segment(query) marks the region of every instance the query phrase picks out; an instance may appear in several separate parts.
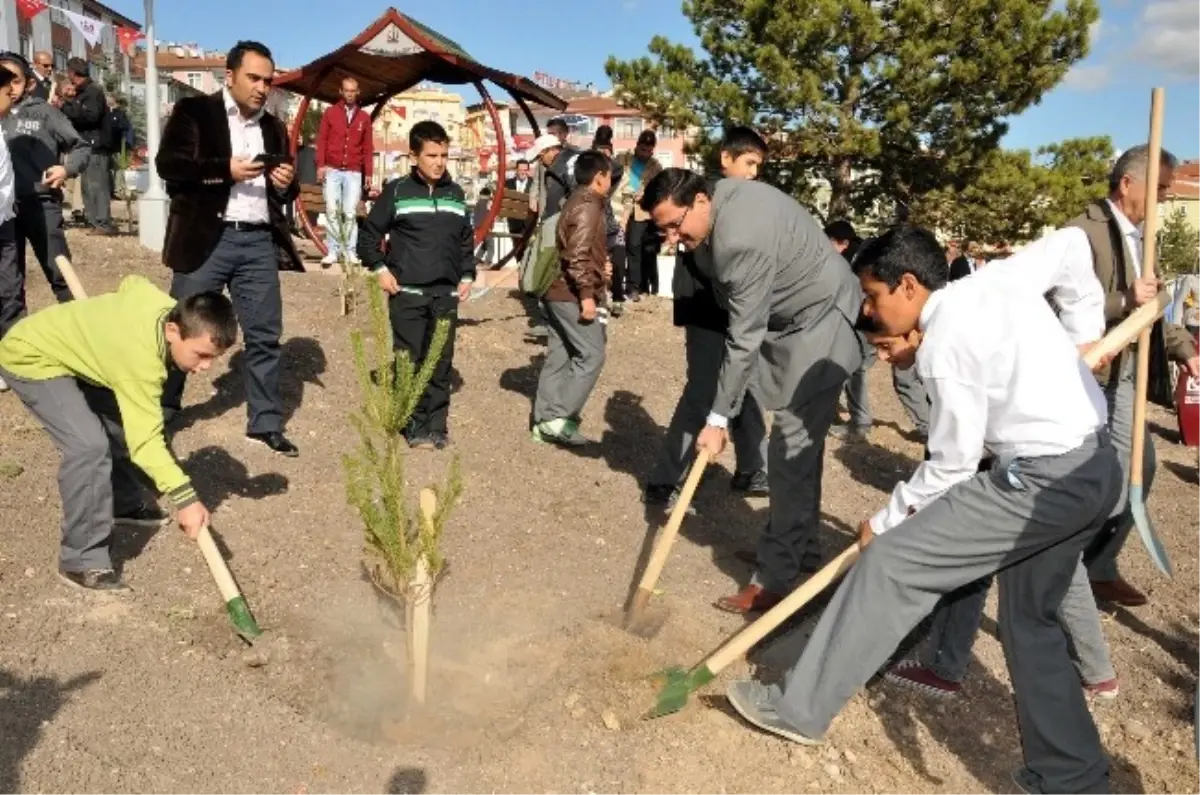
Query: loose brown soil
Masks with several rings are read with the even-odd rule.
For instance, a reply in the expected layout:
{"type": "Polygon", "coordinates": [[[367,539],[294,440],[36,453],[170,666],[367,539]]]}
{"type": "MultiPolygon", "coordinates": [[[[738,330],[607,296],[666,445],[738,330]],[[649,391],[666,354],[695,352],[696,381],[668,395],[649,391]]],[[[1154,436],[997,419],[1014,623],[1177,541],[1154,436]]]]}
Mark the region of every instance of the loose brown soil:
{"type": "MultiPolygon", "coordinates": [[[[285,315],[283,396],[300,459],[282,459],[244,442],[245,406],[238,357],[188,384],[187,424],[172,444],[215,513],[214,526],[268,639],[250,650],[231,633],[201,555],[176,529],[117,538],[133,597],[117,600],[78,594],[54,577],[60,511],[54,447],[12,393],[0,400],[0,791],[391,791],[1007,792],[1021,756],[1006,674],[992,619],[986,620],[963,699],[936,703],[875,682],[848,705],[821,749],[798,748],[745,726],[719,697],[725,680],[750,669],[736,665],[677,715],[646,723],[639,719],[656,692],[646,677],[668,663],[691,665],[739,627],[740,621],[709,606],[750,574],[732,553],[751,546],[766,517],[766,501],[734,498],[728,491],[728,461],[702,486],[662,580],[653,609],[663,627],[650,641],[633,637],[607,621],[622,604],[649,525],[638,496],[682,382],[682,346],[666,301],[646,300],[611,325],[607,367],[585,414],[585,430],[601,440],[597,454],[582,456],[530,443],[525,426],[539,362],[539,346],[525,340],[522,306],[501,288],[465,307],[455,362],[461,383],[452,406],[453,454],[460,456],[467,487],[444,540],[451,569],[436,593],[430,704],[421,712],[405,710],[403,623],[360,577],[361,524],[344,501],[340,457],[354,442],[346,416],[357,398],[348,337],[355,320],[339,317],[335,280],[318,274],[284,275],[285,315]]],[[[1125,551],[1122,569],[1153,598],[1148,607],[1105,614],[1105,624],[1121,680],[1120,699],[1094,711],[1112,762],[1115,791],[1196,792],[1197,774],[1191,713],[1197,674],[1197,452],[1178,445],[1173,416],[1155,409],[1150,416],[1160,462],[1151,511],[1179,569],[1173,582],[1156,573],[1136,540],[1125,551]]],[[[827,446],[823,543],[832,555],[920,457],[881,365],[870,377],[877,422],[869,446],[827,446]]],[[[129,238],[106,239],[71,233],[78,269],[92,292],[113,289],[124,273],[143,272],[165,286],[167,272],[129,238]]],[[[452,453],[412,454],[408,470],[413,488],[440,481],[452,453]]],[[[787,664],[802,633],[766,647],[756,661],[769,674],[787,664]]],[[[33,267],[30,306],[46,306],[50,293],[33,267]]]]}

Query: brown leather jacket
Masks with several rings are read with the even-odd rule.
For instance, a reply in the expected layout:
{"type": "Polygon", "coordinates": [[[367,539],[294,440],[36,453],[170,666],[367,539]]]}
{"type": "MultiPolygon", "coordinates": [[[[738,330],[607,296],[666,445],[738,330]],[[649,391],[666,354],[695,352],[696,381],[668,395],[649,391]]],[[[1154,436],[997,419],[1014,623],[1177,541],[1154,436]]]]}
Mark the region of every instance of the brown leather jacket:
{"type": "Polygon", "coordinates": [[[572,193],[563,208],[556,226],[556,242],[560,259],[560,276],[552,283],[545,296],[545,300],[559,302],[575,302],[590,298],[600,302],[605,288],[605,267],[607,259],[605,205],[608,197],[597,195],[589,187],[581,186],[572,193]]]}

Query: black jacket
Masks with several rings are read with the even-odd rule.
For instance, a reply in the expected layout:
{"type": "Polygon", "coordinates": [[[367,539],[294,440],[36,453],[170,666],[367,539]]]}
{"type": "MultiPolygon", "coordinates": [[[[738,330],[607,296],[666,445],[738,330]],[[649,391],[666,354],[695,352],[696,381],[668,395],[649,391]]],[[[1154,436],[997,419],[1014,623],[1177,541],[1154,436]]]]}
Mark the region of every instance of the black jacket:
{"type": "MultiPolygon", "coordinates": [[[[697,252],[686,251],[677,255],[672,282],[673,304],[673,321],[676,326],[694,326],[722,333],[728,329],[729,319],[728,313],[717,302],[710,278],[704,274],[697,262],[697,252]]],[[[699,256],[711,256],[704,243],[699,256]]]]}
{"type": "Polygon", "coordinates": [[[452,286],[475,277],[474,252],[474,235],[463,189],[446,173],[434,184],[427,183],[414,167],[409,176],[388,182],[361,227],[358,239],[358,256],[365,266],[373,272],[388,267],[402,286],[452,286]],[[385,254],[381,244],[386,234],[390,243],[385,254]]]}
{"type": "Polygon", "coordinates": [[[64,102],[61,108],[62,113],[68,118],[79,134],[91,147],[98,143],[101,131],[108,109],[103,89],[93,81],[89,80],[78,88],[75,97],[64,102]]]}

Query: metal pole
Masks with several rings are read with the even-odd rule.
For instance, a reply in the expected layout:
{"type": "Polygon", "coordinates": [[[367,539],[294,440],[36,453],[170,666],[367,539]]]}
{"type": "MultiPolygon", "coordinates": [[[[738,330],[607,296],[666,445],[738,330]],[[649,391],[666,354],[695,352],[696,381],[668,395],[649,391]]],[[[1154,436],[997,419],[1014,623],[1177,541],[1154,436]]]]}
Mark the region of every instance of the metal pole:
{"type": "Polygon", "coordinates": [[[155,161],[160,147],[162,126],[155,28],[153,18],[154,0],[144,0],[146,51],[145,80],[145,102],[147,141],[147,192],[139,199],[138,212],[139,242],[146,248],[159,252],[163,250],[168,214],[168,199],[158,175],[155,161]]]}

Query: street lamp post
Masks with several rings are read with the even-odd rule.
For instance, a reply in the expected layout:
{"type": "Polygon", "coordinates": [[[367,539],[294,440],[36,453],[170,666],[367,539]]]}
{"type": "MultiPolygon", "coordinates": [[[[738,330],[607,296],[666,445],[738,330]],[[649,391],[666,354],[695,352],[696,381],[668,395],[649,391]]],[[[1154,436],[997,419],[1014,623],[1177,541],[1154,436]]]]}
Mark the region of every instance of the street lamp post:
{"type": "Polygon", "coordinates": [[[153,16],[154,0],[144,0],[146,51],[145,80],[145,108],[147,119],[147,146],[148,190],[139,200],[138,214],[140,243],[151,250],[162,252],[168,211],[168,199],[158,176],[155,159],[159,150],[162,126],[157,61],[157,49],[153,16]]]}

